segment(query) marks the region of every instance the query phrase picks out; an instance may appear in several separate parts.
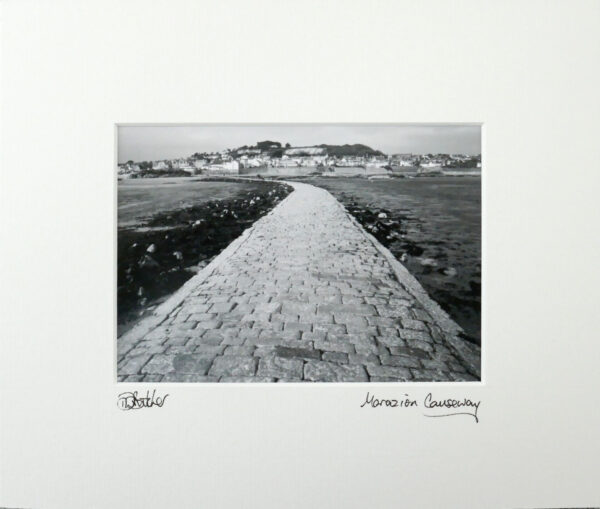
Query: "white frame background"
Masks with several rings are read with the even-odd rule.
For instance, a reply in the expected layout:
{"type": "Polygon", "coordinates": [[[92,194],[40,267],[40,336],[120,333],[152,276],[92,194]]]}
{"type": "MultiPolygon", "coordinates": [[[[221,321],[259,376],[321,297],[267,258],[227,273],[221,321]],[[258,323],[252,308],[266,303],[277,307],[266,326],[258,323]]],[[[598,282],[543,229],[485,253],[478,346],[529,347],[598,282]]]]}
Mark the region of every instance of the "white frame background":
{"type": "Polygon", "coordinates": [[[398,508],[492,508],[590,507],[600,505],[598,488],[600,412],[597,403],[599,344],[595,317],[600,288],[598,218],[600,3],[596,1],[358,1],[129,1],[5,0],[2,4],[2,170],[0,182],[1,232],[0,506],[49,509],[112,508],[398,508]],[[115,405],[123,386],[114,380],[114,125],[121,123],[209,123],[214,122],[321,122],[484,123],[483,300],[484,382],[479,384],[321,384],[308,386],[155,384],[158,392],[171,394],[164,407],[123,413],[115,405]],[[361,409],[367,389],[383,397],[466,396],[481,401],[479,425],[467,418],[427,419],[419,409],[361,409]]]}

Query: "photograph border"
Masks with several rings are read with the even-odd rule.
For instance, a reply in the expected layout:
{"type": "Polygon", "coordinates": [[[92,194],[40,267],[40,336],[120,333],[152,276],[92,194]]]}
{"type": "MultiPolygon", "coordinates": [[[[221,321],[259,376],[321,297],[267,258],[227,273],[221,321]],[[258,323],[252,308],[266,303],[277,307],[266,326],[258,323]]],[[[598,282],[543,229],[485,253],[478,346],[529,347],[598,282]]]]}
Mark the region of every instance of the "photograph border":
{"type": "MultiPolygon", "coordinates": [[[[127,384],[133,384],[137,387],[158,385],[162,387],[197,386],[287,386],[291,387],[308,386],[395,387],[399,386],[414,387],[482,387],[486,385],[487,364],[486,360],[487,338],[484,342],[485,330],[484,294],[486,265],[485,260],[485,181],[486,177],[485,164],[485,122],[412,122],[407,121],[391,122],[360,121],[354,122],[319,121],[315,122],[232,122],[117,122],[113,125],[114,133],[113,204],[113,299],[113,363],[112,370],[114,383],[121,387],[127,384]],[[117,239],[118,235],[118,133],[120,127],[207,127],[230,126],[258,127],[263,126],[299,126],[297,125],[358,126],[479,126],[481,134],[481,144],[480,149],[482,164],[481,183],[481,305],[480,380],[476,381],[354,382],[290,382],[283,384],[268,382],[226,382],[118,382],[117,289],[118,253],[117,239]]],[[[367,237],[392,266],[393,272],[397,275],[399,270],[407,273],[414,287],[410,290],[414,298],[424,306],[427,311],[434,310],[447,318],[455,325],[454,319],[432,298],[413,274],[409,271],[383,246],[384,252],[380,249],[378,240],[373,243],[372,235],[365,231],[367,237]],[[423,295],[418,296],[414,291],[423,295]]],[[[186,284],[197,276],[195,275],[171,294],[156,308],[162,313],[169,313],[182,301],[178,300],[189,291],[186,284]]],[[[164,317],[157,321],[153,319],[154,313],[139,320],[131,330],[144,325],[152,328],[164,320],[164,317]]],[[[232,246],[236,247],[238,242],[244,235],[246,230],[217,255],[216,260],[232,246]]],[[[350,216],[352,222],[359,224],[354,217],[350,216]]]]}

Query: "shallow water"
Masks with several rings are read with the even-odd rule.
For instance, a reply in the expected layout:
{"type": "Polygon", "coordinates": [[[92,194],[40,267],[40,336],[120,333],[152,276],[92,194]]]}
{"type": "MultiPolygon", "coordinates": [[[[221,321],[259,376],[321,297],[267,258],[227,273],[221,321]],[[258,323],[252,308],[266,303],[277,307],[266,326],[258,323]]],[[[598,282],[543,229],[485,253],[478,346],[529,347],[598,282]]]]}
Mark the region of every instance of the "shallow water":
{"type": "Polygon", "coordinates": [[[163,178],[125,179],[118,181],[118,227],[133,226],[158,213],[194,206],[213,200],[231,199],[242,191],[251,190],[257,187],[255,183],[245,182],[206,181],[192,177],[167,177],[163,178]]]}
{"type": "Polygon", "coordinates": [[[388,209],[394,218],[401,219],[401,240],[388,242],[388,247],[419,281],[428,292],[454,319],[474,342],[479,343],[481,336],[481,177],[463,177],[437,177],[375,180],[344,178],[311,178],[304,181],[326,188],[341,201],[347,203],[351,200],[371,210],[388,209]],[[408,244],[416,245],[419,249],[407,249],[408,244]]]}

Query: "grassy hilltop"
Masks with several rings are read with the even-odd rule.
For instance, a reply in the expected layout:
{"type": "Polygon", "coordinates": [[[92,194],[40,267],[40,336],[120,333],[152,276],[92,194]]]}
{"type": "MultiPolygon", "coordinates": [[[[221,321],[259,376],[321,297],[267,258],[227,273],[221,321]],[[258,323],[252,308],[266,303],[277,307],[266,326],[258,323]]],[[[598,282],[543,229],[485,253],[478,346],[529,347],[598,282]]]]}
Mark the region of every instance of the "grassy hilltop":
{"type": "Polygon", "coordinates": [[[340,157],[345,156],[381,156],[386,155],[380,151],[363,144],[355,144],[333,145],[322,144],[318,146],[326,149],[328,155],[340,157]]]}

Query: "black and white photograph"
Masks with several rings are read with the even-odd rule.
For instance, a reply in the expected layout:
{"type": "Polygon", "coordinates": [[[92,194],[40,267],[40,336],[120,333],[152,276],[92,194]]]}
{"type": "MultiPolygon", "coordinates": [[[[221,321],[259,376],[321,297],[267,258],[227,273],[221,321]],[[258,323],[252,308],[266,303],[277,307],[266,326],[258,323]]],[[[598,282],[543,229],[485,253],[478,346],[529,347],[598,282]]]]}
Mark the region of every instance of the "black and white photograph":
{"type": "Polygon", "coordinates": [[[482,189],[481,124],[200,124],[196,125],[117,125],[117,376],[119,382],[467,382],[481,381],[481,233],[482,189]]]}

